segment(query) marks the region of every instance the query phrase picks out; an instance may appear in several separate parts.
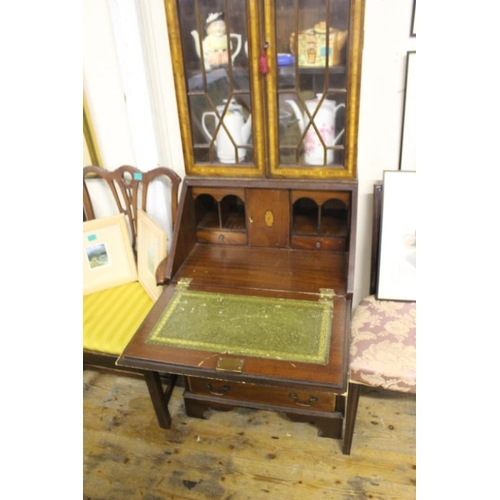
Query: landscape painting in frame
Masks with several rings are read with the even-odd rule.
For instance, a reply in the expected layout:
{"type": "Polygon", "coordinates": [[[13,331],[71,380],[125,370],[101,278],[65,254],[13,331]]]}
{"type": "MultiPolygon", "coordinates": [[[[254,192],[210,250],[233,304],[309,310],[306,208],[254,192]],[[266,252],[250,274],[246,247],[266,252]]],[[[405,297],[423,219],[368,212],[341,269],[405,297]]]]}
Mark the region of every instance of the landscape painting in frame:
{"type": "Polygon", "coordinates": [[[115,216],[83,222],[83,294],[85,295],[137,280],[137,271],[124,214],[115,216]]]}
{"type": "Polygon", "coordinates": [[[382,220],[381,227],[379,273],[379,278],[377,290],[377,299],[416,301],[416,208],[417,204],[416,171],[385,171],[383,182],[382,220]]]}
{"type": "Polygon", "coordinates": [[[138,258],[138,279],[152,299],[156,301],[163,291],[163,286],[158,286],[156,280],[156,270],[159,265],[167,255],[167,232],[143,210],[138,210],[138,244],[137,248],[138,258]]]}

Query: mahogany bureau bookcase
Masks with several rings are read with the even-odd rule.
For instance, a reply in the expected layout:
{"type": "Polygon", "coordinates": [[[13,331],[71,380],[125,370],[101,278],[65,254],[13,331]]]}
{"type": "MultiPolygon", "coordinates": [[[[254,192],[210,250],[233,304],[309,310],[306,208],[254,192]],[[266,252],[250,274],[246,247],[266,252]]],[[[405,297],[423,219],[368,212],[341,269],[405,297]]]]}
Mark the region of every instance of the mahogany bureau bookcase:
{"type": "Polygon", "coordinates": [[[233,0],[165,0],[186,171],[169,257],[156,275],[167,286],[118,361],[121,366],[185,376],[184,398],[187,415],[203,418],[207,409],[225,410],[243,407],[281,411],[294,420],[316,423],[320,435],[341,439],[347,383],[348,339],[353,288],[357,203],[356,157],[364,0],[233,0]]]}

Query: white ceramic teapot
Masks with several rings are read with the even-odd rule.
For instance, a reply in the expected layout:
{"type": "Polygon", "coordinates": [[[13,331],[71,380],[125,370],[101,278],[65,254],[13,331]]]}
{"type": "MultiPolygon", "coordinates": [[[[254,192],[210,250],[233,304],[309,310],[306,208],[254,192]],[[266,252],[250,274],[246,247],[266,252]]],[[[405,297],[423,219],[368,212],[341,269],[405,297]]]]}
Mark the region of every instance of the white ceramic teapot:
{"type": "MultiPolygon", "coordinates": [[[[216,148],[218,159],[223,163],[236,163],[236,147],[247,145],[251,134],[252,129],[251,114],[246,120],[242,111],[242,106],[231,99],[224,114],[227,100],[223,100],[224,104],[216,107],[217,113],[212,111],[203,113],[201,120],[202,126],[209,140],[213,141],[213,132],[208,131],[207,122],[208,117],[212,117],[214,122],[214,131],[219,123],[219,117],[223,117],[223,121],[218,130],[216,138],[214,142],[216,148]]],[[[246,157],[246,149],[238,148],[238,160],[241,162],[246,157]]]]}
{"type": "Polygon", "coordinates": [[[232,33],[229,34],[230,42],[229,50],[226,32],[226,25],[224,19],[224,14],[220,12],[210,13],[205,23],[207,36],[203,40],[200,48],[200,42],[201,38],[197,30],[190,31],[195,43],[195,49],[199,58],[203,49],[204,69],[208,71],[215,67],[226,65],[229,63],[229,53],[233,64],[242,47],[242,34],[232,33]],[[232,40],[235,40],[236,45],[233,50],[232,40]]]}
{"type": "MultiPolygon", "coordinates": [[[[335,119],[337,111],[344,106],[345,109],[345,104],[341,103],[337,105],[335,101],[326,99],[322,102],[320,107],[317,110],[322,94],[317,94],[315,98],[305,102],[310,115],[312,116],[316,112],[313,120],[314,124],[321,136],[321,139],[315,129],[311,124],[308,128],[304,139],[305,153],[305,163],[315,165],[322,165],[324,161],[324,146],[329,147],[334,146],[346,130],[344,128],[335,136],[335,119]],[[321,140],[322,137],[324,145],[321,140]]],[[[303,133],[309,121],[309,117],[307,113],[302,114],[297,104],[292,100],[285,101],[291,106],[298,121],[300,131],[303,133]]],[[[333,164],[333,150],[327,150],[326,159],[327,164],[333,164]]]]}

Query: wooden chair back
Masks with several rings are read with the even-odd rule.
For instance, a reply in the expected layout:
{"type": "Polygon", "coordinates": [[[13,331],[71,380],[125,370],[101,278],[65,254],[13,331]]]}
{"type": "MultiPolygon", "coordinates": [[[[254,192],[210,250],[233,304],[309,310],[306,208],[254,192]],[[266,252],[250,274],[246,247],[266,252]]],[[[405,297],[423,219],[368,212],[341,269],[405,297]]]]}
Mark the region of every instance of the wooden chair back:
{"type": "Polygon", "coordinates": [[[125,215],[132,234],[132,247],[136,252],[137,236],[137,220],[138,208],[147,211],[147,200],[150,186],[152,181],[169,179],[171,194],[171,220],[173,225],[176,217],[178,206],[178,192],[181,179],[174,171],[166,167],[159,167],[147,172],[143,172],[132,166],[124,165],[113,171],[108,171],[100,167],[90,166],[83,168],[83,198],[84,220],[91,220],[96,218],[88,183],[95,182],[96,177],[105,181],[116,205],[118,212],[125,215]]]}

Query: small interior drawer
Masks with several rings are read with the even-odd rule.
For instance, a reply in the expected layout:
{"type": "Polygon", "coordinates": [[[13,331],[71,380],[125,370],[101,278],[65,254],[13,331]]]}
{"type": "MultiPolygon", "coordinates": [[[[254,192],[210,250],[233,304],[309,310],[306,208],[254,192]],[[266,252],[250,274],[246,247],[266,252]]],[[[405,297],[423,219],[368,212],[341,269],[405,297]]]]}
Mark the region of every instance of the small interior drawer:
{"type": "Polygon", "coordinates": [[[248,241],[248,237],[246,232],[226,231],[222,230],[206,229],[197,229],[197,241],[200,243],[221,244],[236,245],[246,245],[248,241]]]}
{"type": "Polygon", "coordinates": [[[309,250],[330,251],[344,251],[347,249],[346,238],[334,238],[318,236],[301,236],[293,235],[291,241],[292,248],[309,250]]]}

